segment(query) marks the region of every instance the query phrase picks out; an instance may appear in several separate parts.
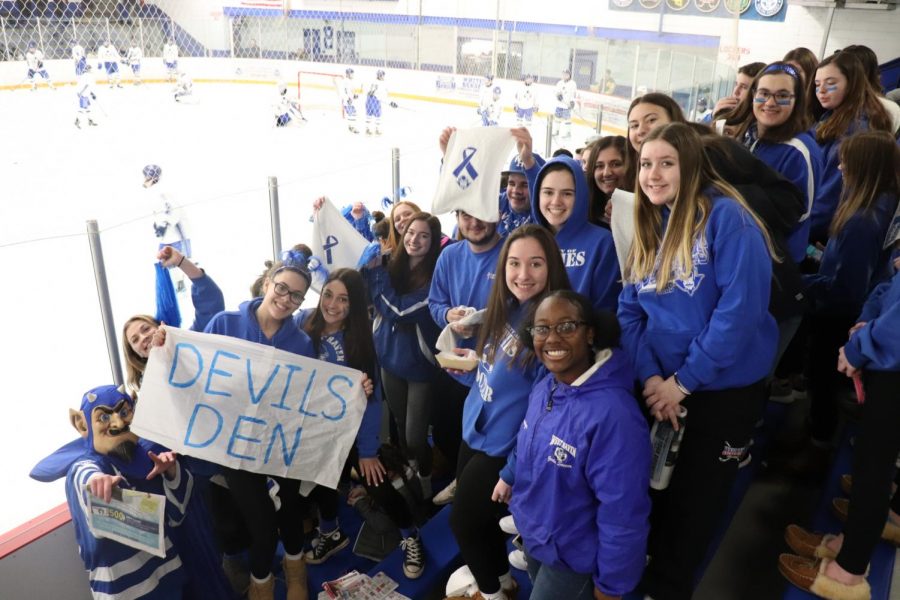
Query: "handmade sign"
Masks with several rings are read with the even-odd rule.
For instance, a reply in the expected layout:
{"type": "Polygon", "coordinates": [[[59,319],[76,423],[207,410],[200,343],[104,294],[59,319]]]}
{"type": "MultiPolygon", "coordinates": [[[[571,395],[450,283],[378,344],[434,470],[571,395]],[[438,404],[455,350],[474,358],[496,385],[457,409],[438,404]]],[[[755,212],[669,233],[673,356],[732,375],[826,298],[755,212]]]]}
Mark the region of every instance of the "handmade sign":
{"type": "Polygon", "coordinates": [[[358,371],[232,337],[168,328],[165,345],[151,350],[131,428],[138,435],[178,452],[232,468],[308,481],[335,488],[345,461],[354,442],[367,401],[361,384],[363,375],[358,371]]]}

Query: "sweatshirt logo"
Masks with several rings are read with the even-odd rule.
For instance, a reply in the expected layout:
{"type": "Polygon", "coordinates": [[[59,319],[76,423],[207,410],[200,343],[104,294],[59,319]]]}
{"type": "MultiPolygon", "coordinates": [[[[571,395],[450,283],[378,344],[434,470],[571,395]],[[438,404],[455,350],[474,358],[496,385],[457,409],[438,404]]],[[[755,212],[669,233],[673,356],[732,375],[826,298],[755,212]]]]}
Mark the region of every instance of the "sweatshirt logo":
{"type": "MultiPolygon", "coordinates": [[[[691,296],[698,292],[705,275],[699,272],[699,266],[709,264],[709,252],[705,237],[701,235],[695,242],[692,251],[692,267],[689,274],[679,265],[673,265],[670,282],[665,289],[657,292],[659,294],[666,294],[671,293],[677,289],[691,296]]],[[[655,269],[653,273],[637,284],[637,293],[648,292],[653,292],[657,290],[657,281],[655,269]]]]}
{"type": "Polygon", "coordinates": [[[562,259],[565,267],[579,267],[585,265],[585,251],[579,251],[576,249],[563,249],[561,252],[562,259]]]}
{"type": "Polygon", "coordinates": [[[550,445],[552,449],[551,455],[546,459],[551,463],[560,468],[572,468],[572,464],[568,462],[569,456],[576,457],[577,453],[577,448],[567,443],[555,435],[551,435],[550,445]]]}

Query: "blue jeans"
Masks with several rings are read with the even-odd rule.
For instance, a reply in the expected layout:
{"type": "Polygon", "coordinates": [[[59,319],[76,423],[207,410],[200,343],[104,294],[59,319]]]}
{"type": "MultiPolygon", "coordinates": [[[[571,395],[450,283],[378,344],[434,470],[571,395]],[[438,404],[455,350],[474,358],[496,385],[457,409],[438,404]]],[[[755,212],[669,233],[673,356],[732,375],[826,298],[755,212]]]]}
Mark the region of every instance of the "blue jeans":
{"type": "Polygon", "coordinates": [[[541,563],[530,556],[526,553],[527,567],[528,573],[533,585],[533,589],[530,596],[530,600],[552,600],[562,598],[569,600],[593,600],[594,583],[591,575],[580,574],[569,570],[555,567],[541,563]]]}

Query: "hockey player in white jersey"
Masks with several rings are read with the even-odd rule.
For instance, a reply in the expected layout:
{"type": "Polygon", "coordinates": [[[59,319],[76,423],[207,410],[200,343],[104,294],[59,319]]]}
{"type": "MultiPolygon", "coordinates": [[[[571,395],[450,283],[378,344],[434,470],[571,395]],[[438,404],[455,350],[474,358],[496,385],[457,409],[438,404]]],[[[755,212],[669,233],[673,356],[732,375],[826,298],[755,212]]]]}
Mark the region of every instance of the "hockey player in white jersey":
{"type": "MultiPolygon", "coordinates": [[[[155,164],[149,164],[144,167],[143,171],[145,192],[153,206],[154,214],[153,228],[158,241],[158,248],[161,249],[165,246],[172,246],[188,259],[192,257],[191,241],[187,229],[187,222],[181,210],[175,206],[169,196],[159,184],[161,173],[161,167],[155,164]]],[[[172,281],[177,291],[183,291],[185,287],[184,274],[178,269],[171,269],[172,281]]]]}
{"type": "Polygon", "coordinates": [[[306,121],[301,111],[299,101],[290,97],[287,93],[287,85],[280,81],[276,86],[276,95],[273,104],[273,109],[276,127],[285,127],[292,123],[298,123],[306,121]]]}
{"type": "Polygon", "coordinates": [[[516,92],[514,108],[516,113],[518,126],[529,126],[532,124],[533,116],[539,109],[534,86],[534,76],[528,73],[524,78],[524,85],[516,92]]]}
{"type": "Polygon", "coordinates": [[[353,79],[355,71],[351,68],[347,68],[344,76],[339,83],[339,91],[344,115],[348,123],[348,130],[357,135],[359,131],[356,127],[356,119],[357,111],[354,103],[358,96],[356,84],[353,79]]]}
{"type": "Polygon", "coordinates": [[[482,108],[490,104],[492,100],[494,87],[493,82],[494,76],[489,74],[485,76],[483,84],[479,92],[479,103],[476,111],[483,122],[482,108]]]}
{"type": "Polygon", "coordinates": [[[179,72],[177,76],[177,81],[174,90],[174,98],[176,102],[184,102],[188,99],[193,97],[193,82],[191,77],[185,72],[179,72]]]}
{"type": "Polygon", "coordinates": [[[75,67],[75,72],[76,76],[81,75],[84,71],[87,64],[85,49],[79,43],[76,39],[72,41],[71,54],[75,67]]]}
{"type": "Polygon", "coordinates": [[[575,83],[571,78],[571,70],[565,69],[561,80],[557,82],[555,92],[556,103],[555,116],[553,131],[553,135],[567,138],[571,138],[572,111],[575,105],[575,99],[577,91],[577,87],[575,83]]]}
{"type": "Polygon", "coordinates": [[[136,41],[133,41],[129,48],[125,59],[132,71],[134,78],[134,85],[141,85],[141,64],[143,57],[143,51],[136,41]]]}
{"type": "Polygon", "coordinates": [[[31,83],[31,91],[37,90],[37,83],[36,76],[39,75],[46,81],[49,88],[55,89],[48,73],[44,65],[44,54],[37,46],[36,42],[30,42],[25,55],[25,59],[28,69],[26,77],[31,83]]]}
{"type": "Polygon", "coordinates": [[[178,62],[179,50],[173,38],[170,38],[163,47],[163,59],[164,65],[167,71],[167,80],[171,82],[175,82],[178,71],[178,62]]]}
{"type": "Polygon", "coordinates": [[[100,47],[98,51],[98,58],[102,64],[107,76],[108,82],[110,88],[117,87],[123,87],[120,82],[120,74],[118,64],[122,59],[118,51],[110,40],[106,40],[105,44],[100,47]]]}
{"type": "Polygon", "coordinates": [[[75,126],[81,129],[82,121],[91,126],[96,126],[97,124],[94,120],[92,114],[92,102],[96,100],[96,95],[93,89],[93,76],[91,66],[85,62],[81,68],[77,78],[76,87],[76,92],[78,103],[78,110],[75,121],[75,126]]]}
{"type": "Polygon", "coordinates": [[[498,85],[492,89],[490,97],[482,98],[478,113],[481,117],[483,126],[498,126],[502,109],[501,99],[502,91],[498,85]]]}
{"type": "MultiPolygon", "coordinates": [[[[388,94],[384,80],[385,74],[384,70],[379,69],[376,73],[376,79],[367,86],[366,91],[367,95],[366,100],[366,134],[371,135],[371,134],[382,135],[381,125],[382,111],[383,105],[387,102],[388,94]]],[[[393,101],[388,104],[395,109],[397,104],[393,101]]]]}

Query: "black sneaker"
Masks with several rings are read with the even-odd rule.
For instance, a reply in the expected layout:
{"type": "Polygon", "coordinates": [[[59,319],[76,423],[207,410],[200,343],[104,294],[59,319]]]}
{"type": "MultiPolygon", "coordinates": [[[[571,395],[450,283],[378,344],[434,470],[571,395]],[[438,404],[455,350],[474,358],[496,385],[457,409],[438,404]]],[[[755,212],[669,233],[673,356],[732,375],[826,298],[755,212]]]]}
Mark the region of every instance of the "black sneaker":
{"type": "Polygon", "coordinates": [[[416,579],[421,576],[424,570],[424,551],[418,533],[415,537],[409,537],[404,539],[401,543],[401,548],[404,552],[403,569],[404,575],[410,579],[416,579]]]}
{"type": "Polygon", "coordinates": [[[313,549],[306,553],[306,563],[315,565],[323,563],[330,557],[346,547],[350,541],[347,535],[339,528],[327,534],[319,532],[319,536],[313,541],[313,549]]]}

